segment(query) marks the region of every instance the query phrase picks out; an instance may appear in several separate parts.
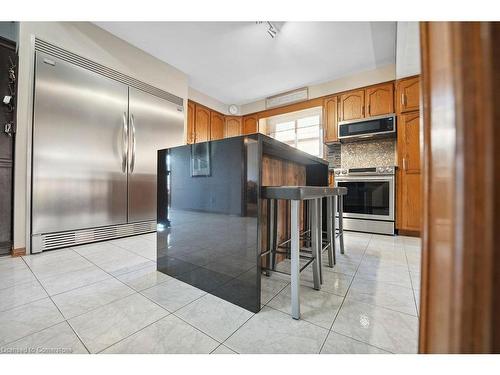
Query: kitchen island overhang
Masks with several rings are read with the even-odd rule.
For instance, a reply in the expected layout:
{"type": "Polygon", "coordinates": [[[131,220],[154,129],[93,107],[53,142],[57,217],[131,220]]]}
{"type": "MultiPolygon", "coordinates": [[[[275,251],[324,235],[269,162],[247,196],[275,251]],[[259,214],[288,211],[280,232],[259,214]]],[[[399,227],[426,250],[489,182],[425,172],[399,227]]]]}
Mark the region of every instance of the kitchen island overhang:
{"type": "Polygon", "coordinates": [[[261,310],[261,253],[265,252],[266,220],[265,202],[260,197],[261,186],[295,185],[328,186],[328,166],[327,162],[262,134],[258,133],[202,143],[175,147],[158,151],[157,228],[157,270],[253,312],[261,310]]]}

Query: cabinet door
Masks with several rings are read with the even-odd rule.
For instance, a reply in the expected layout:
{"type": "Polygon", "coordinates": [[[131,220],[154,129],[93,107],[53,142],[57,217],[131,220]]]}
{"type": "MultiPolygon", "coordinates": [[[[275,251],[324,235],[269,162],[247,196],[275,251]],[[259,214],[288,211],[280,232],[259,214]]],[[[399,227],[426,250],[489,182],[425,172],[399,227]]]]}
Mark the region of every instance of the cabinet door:
{"type": "Polygon", "coordinates": [[[404,79],[398,82],[397,87],[397,97],[398,109],[399,113],[419,110],[420,96],[420,86],[419,77],[414,77],[412,78],[404,79]]]}
{"type": "Polygon", "coordinates": [[[356,91],[349,92],[341,95],[340,100],[340,109],[341,121],[360,119],[365,117],[364,105],[365,105],[365,90],[358,90],[356,91]]]}
{"type": "Polygon", "coordinates": [[[394,112],[394,97],[393,82],[375,86],[366,89],[366,117],[378,116],[380,115],[389,114],[394,112]]]}
{"type": "Polygon", "coordinates": [[[191,144],[195,142],[195,104],[189,101],[188,102],[187,120],[187,124],[186,139],[188,144],[191,144]]]}
{"type": "Polygon", "coordinates": [[[401,206],[400,215],[401,213],[400,229],[416,231],[420,231],[421,209],[421,188],[420,181],[421,177],[420,162],[420,150],[419,133],[420,119],[419,112],[413,112],[399,116],[398,133],[398,143],[399,165],[401,169],[400,177],[400,183],[401,193],[400,200],[401,206]]]}
{"type": "Polygon", "coordinates": [[[241,127],[242,121],[241,117],[231,116],[226,116],[225,131],[225,137],[232,137],[241,135],[241,127]]]}
{"type": "Polygon", "coordinates": [[[414,112],[399,116],[402,120],[400,125],[403,130],[404,153],[403,170],[407,173],[420,173],[420,143],[419,139],[420,133],[420,119],[419,112],[414,112]]]}
{"type": "Polygon", "coordinates": [[[258,131],[258,121],[256,116],[245,116],[244,118],[243,116],[242,134],[250,134],[257,133],[258,131]]]}
{"type": "Polygon", "coordinates": [[[210,138],[210,111],[208,108],[195,104],[195,142],[207,142],[210,138]]]}
{"type": "Polygon", "coordinates": [[[324,100],[324,142],[327,143],[334,142],[338,141],[338,133],[337,129],[338,117],[338,99],[335,95],[334,97],[329,97],[324,100]]]}
{"type": "Polygon", "coordinates": [[[211,112],[210,133],[210,140],[214,140],[223,139],[224,137],[224,116],[219,113],[212,111],[211,112]]]}

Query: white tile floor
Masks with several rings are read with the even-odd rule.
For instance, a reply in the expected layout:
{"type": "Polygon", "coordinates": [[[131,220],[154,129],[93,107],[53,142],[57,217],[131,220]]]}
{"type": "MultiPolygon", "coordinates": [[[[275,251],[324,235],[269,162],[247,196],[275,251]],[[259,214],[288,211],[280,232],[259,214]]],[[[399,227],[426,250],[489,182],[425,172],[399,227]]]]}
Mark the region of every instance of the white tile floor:
{"type": "MultiPolygon", "coordinates": [[[[155,235],[151,234],[65,249],[19,258],[0,258],[0,353],[18,352],[97,353],[212,353],[216,354],[251,353],[415,353],[417,349],[418,327],[418,306],[420,283],[420,240],[415,238],[346,233],[346,255],[337,254],[337,265],[332,269],[324,267],[324,284],[321,291],[312,290],[312,274],[307,268],[301,276],[301,321],[294,321],[290,315],[290,290],[288,277],[275,273],[262,279],[262,310],[256,315],[157,271],[155,235]]],[[[285,260],[278,266],[285,269],[289,266],[285,260]]]]}

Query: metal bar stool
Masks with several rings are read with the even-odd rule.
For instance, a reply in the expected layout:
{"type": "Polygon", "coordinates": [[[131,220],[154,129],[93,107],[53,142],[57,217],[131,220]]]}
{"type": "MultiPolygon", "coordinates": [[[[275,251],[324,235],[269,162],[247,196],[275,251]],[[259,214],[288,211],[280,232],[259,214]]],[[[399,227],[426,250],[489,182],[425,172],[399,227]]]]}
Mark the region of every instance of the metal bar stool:
{"type": "MultiPolygon", "coordinates": [[[[276,243],[277,231],[277,200],[290,201],[290,234],[291,284],[291,302],[292,316],[295,320],[300,318],[300,272],[312,263],[313,270],[313,279],[314,289],[321,290],[321,256],[323,248],[322,233],[322,216],[321,212],[322,198],[338,195],[347,192],[347,188],[336,188],[305,186],[281,186],[279,187],[262,187],[261,198],[268,200],[268,223],[269,249],[260,256],[271,256],[271,270],[275,271],[276,261],[276,253],[280,253],[277,249],[276,243]],[[310,226],[309,233],[311,244],[311,257],[301,256],[300,239],[300,205],[302,201],[308,201],[307,205],[310,207],[310,226]],[[300,257],[308,259],[308,262],[300,268],[300,257]]],[[[333,247],[330,243],[329,250],[333,255],[333,247]]],[[[330,224],[328,232],[332,231],[334,227],[330,224]]],[[[331,215],[332,205],[327,211],[331,215]]]]}

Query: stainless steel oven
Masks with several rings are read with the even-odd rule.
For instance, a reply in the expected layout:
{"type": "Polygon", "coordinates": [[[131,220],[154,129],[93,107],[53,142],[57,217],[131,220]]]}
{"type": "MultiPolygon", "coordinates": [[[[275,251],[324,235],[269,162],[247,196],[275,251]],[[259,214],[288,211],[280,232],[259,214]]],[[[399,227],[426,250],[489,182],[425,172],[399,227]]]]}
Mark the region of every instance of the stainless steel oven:
{"type": "Polygon", "coordinates": [[[396,117],[394,113],[389,115],[386,115],[369,118],[358,120],[347,121],[339,122],[338,127],[338,137],[341,142],[350,142],[369,138],[396,137],[396,117]]]}
{"type": "Polygon", "coordinates": [[[395,180],[394,175],[395,167],[389,167],[356,168],[335,170],[335,185],[341,187],[346,187],[348,192],[344,199],[344,229],[372,233],[389,234],[394,235],[395,209],[395,180]]]}

